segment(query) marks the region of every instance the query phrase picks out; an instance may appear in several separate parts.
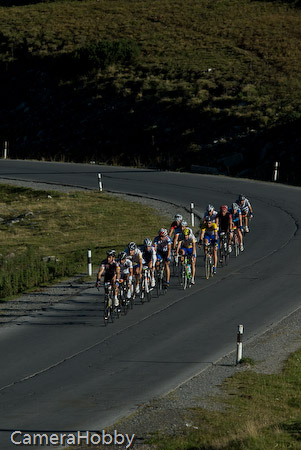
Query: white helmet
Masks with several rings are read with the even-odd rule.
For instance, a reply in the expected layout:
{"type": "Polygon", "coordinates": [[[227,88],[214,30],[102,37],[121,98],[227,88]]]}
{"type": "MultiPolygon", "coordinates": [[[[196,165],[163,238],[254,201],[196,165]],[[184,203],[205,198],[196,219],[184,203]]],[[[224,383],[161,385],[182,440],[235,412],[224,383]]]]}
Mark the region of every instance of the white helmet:
{"type": "Polygon", "coordinates": [[[174,220],[178,222],[181,221],[182,221],[183,218],[182,215],[178,214],[176,214],[174,218],[174,220]]]}

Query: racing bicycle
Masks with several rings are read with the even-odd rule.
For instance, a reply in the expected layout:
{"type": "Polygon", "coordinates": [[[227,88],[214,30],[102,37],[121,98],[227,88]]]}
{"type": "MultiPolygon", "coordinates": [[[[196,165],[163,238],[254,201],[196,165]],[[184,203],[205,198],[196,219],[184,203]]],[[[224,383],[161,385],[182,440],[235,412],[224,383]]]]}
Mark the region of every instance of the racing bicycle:
{"type": "Polygon", "coordinates": [[[187,287],[191,287],[192,283],[191,284],[192,280],[191,256],[185,255],[183,261],[181,265],[181,269],[179,274],[179,278],[180,284],[183,287],[184,291],[187,287]]]}
{"type": "Polygon", "coordinates": [[[214,262],[213,247],[211,242],[209,242],[204,244],[205,248],[205,276],[207,280],[211,277],[209,276],[213,277],[213,266],[214,262]]]}
{"type": "Polygon", "coordinates": [[[114,306],[114,294],[112,284],[109,282],[105,282],[104,285],[104,312],[103,317],[105,326],[107,326],[109,320],[113,323],[115,319],[116,315],[117,316],[119,317],[118,308],[114,306]]]}
{"type": "Polygon", "coordinates": [[[150,270],[148,266],[143,266],[142,271],[142,277],[140,283],[140,297],[141,303],[144,303],[144,300],[147,299],[148,303],[151,299],[151,275],[150,270]]]}
{"type": "Polygon", "coordinates": [[[219,234],[220,239],[219,244],[219,259],[221,266],[227,265],[229,260],[228,240],[228,237],[226,232],[221,231],[219,234]]]}

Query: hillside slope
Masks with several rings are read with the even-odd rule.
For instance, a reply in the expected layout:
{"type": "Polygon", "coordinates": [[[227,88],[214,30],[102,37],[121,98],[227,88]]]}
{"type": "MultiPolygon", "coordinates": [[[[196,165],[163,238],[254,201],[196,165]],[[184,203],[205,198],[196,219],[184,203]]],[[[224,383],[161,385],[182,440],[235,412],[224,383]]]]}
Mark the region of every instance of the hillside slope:
{"type": "Polygon", "coordinates": [[[300,100],[301,96],[300,69],[300,13],[299,2],[235,0],[172,0],[100,0],[31,2],[6,0],[0,2],[0,54],[1,80],[0,137],[9,141],[11,157],[27,157],[81,161],[95,160],[116,164],[145,165],[162,169],[187,170],[192,164],[213,167],[221,173],[267,179],[271,179],[274,160],[281,161],[281,181],[300,184],[300,100]]]}

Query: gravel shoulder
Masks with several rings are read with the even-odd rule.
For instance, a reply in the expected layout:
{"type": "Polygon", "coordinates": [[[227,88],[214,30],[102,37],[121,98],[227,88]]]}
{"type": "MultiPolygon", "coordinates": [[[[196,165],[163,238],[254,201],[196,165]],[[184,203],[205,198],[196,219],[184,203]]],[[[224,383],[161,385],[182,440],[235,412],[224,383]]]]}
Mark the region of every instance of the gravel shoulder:
{"type": "MultiPolygon", "coordinates": [[[[118,433],[136,434],[135,446],[145,450],[154,448],[144,442],[153,434],[159,431],[166,434],[173,434],[184,427],[189,427],[193,426],[191,415],[189,411],[192,407],[217,408],[221,407],[212,397],[221,392],[219,387],[225,379],[239,371],[246,370],[245,366],[235,366],[235,355],[235,342],[233,352],[225,356],[192,378],[186,381],[172,391],[143,405],[137,405],[135,412],[112,425],[111,429],[118,429],[118,433]]],[[[279,372],[289,355],[301,347],[301,307],[269,329],[264,333],[244,342],[243,356],[253,359],[257,364],[251,369],[261,373],[272,373],[279,372]]],[[[30,316],[39,313],[59,302],[67,300],[73,296],[78,295],[89,287],[92,283],[84,281],[81,277],[74,277],[73,279],[65,280],[57,284],[7,302],[0,303],[0,327],[10,326],[20,323],[30,316]]],[[[156,209],[159,213],[173,217],[175,213],[175,207],[162,202],[140,198],[123,196],[128,199],[148,204],[156,209]]],[[[59,190],[67,192],[74,189],[39,183],[19,182],[11,181],[11,184],[39,189],[59,190]]],[[[186,210],[178,210],[185,216],[189,216],[186,210]]],[[[9,184],[9,180],[0,180],[4,184],[9,184]]]]}

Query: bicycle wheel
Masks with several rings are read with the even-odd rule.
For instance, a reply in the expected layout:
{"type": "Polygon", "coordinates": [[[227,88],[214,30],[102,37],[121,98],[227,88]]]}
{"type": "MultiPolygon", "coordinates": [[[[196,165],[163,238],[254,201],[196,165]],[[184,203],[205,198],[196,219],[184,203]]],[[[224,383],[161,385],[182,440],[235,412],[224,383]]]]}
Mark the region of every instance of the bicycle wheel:
{"type": "Polygon", "coordinates": [[[145,273],[142,277],[142,279],[140,285],[140,300],[142,304],[144,303],[145,293],[145,273]]]}
{"type": "Polygon", "coordinates": [[[189,276],[187,272],[187,267],[186,263],[183,267],[183,289],[185,290],[187,288],[188,284],[188,276],[189,276]]]}
{"type": "Polygon", "coordinates": [[[114,323],[115,319],[114,314],[115,316],[114,309],[113,307],[110,307],[109,317],[111,321],[111,323],[114,323]]]}
{"type": "Polygon", "coordinates": [[[225,259],[225,255],[223,247],[221,246],[219,250],[219,262],[222,268],[225,262],[224,257],[225,259]]]}
{"type": "Polygon", "coordinates": [[[179,269],[178,276],[179,284],[182,288],[183,284],[183,266],[182,263],[179,269]]]}
{"type": "Polygon", "coordinates": [[[151,298],[151,279],[150,274],[147,274],[145,281],[146,293],[146,297],[148,302],[150,302],[151,298]]]}
{"type": "Polygon", "coordinates": [[[105,294],[104,303],[104,308],[103,315],[104,325],[107,326],[110,315],[109,304],[109,299],[108,294],[105,294]]]}
{"type": "Polygon", "coordinates": [[[237,257],[239,254],[240,249],[239,248],[239,242],[237,234],[235,234],[234,240],[235,256],[237,257]]]}
{"type": "Polygon", "coordinates": [[[123,315],[127,315],[128,310],[129,306],[129,304],[126,298],[123,298],[122,303],[122,309],[123,315]]]}
{"type": "Polygon", "coordinates": [[[205,257],[205,276],[207,280],[209,279],[212,274],[211,259],[210,254],[209,256],[208,251],[205,257]]]}
{"type": "Polygon", "coordinates": [[[223,255],[223,265],[226,266],[228,265],[229,259],[229,253],[227,253],[223,255]]]}
{"type": "Polygon", "coordinates": [[[107,326],[109,318],[110,313],[105,305],[103,317],[104,321],[104,325],[107,326]]]}

